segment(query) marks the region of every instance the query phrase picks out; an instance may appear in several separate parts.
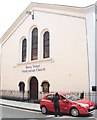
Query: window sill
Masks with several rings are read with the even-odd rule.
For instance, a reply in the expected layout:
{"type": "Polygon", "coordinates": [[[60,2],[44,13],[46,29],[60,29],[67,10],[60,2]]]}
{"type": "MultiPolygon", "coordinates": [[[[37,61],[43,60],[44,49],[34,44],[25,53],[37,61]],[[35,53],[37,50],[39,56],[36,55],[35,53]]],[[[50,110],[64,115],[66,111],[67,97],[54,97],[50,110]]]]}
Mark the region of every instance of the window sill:
{"type": "Polygon", "coordinates": [[[30,64],[38,63],[45,62],[49,62],[53,63],[54,62],[52,58],[46,58],[44,59],[36,60],[23,62],[18,63],[17,66],[21,65],[30,64]]]}

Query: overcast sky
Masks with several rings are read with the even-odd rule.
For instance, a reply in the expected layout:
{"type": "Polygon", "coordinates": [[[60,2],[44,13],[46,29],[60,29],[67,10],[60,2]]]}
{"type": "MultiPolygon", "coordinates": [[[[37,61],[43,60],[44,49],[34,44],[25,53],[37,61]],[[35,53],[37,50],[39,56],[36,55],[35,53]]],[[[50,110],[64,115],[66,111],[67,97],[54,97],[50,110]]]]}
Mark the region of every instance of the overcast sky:
{"type": "Polygon", "coordinates": [[[75,6],[83,7],[93,4],[95,4],[96,0],[0,0],[0,37],[2,37],[2,36],[8,29],[12,24],[19,16],[28,6],[31,2],[45,3],[54,4],[66,5],[75,6]]]}

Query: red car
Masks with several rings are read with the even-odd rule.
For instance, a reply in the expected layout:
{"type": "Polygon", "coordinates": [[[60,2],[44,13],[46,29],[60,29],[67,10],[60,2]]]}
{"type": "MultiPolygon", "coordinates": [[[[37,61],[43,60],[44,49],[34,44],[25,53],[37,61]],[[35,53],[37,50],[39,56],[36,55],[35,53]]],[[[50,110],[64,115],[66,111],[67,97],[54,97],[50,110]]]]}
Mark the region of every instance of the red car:
{"type": "MultiPolygon", "coordinates": [[[[60,97],[59,104],[60,102],[60,111],[61,113],[65,113],[70,114],[75,117],[81,114],[88,114],[92,113],[95,109],[95,105],[89,100],[85,99],[81,99],[79,96],[72,93],[59,93],[60,97]]],[[[41,112],[44,114],[46,114],[48,112],[54,112],[53,97],[55,93],[49,93],[47,94],[43,97],[43,98],[40,103],[41,112]]]]}

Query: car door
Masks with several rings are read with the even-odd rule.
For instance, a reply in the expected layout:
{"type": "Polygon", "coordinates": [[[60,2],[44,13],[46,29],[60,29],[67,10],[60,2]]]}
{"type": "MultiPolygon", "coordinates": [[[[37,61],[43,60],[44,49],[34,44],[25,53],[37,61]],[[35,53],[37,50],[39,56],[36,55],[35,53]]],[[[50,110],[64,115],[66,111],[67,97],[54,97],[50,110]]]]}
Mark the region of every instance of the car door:
{"type": "Polygon", "coordinates": [[[46,97],[46,104],[48,111],[54,112],[54,107],[53,100],[53,96],[54,95],[50,94],[46,97]]]}
{"type": "Polygon", "coordinates": [[[60,95],[60,102],[59,100],[60,104],[60,112],[65,113],[69,113],[69,101],[64,97],[60,95]]]}

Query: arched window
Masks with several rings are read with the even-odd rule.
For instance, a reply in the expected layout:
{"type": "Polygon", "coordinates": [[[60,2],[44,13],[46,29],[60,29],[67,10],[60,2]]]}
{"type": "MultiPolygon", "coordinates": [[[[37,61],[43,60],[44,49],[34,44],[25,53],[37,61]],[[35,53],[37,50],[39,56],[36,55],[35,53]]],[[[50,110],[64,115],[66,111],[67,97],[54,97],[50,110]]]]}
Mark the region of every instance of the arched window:
{"type": "Polygon", "coordinates": [[[26,60],[26,54],[27,46],[27,42],[26,37],[22,42],[22,62],[25,62],[26,60]]]}
{"type": "Polygon", "coordinates": [[[21,81],[18,86],[19,86],[19,91],[21,92],[25,92],[25,83],[21,81]]]}
{"type": "Polygon", "coordinates": [[[49,48],[50,44],[49,46],[49,33],[50,32],[46,31],[43,36],[43,58],[49,58],[50,49],[49,48]]]}
{"type": "Polygon", "coordinates": [[[34,60],[38,59],[38,29],[36,28],[34,28],[32,32],[32,42],[31,55],[31,60],[34,60]]]}
{"type": "Polygon", "coordinates": [[[49,89],[50,85],[47,81],[43,81],[41,85],[42,87],[42,92],[47,93],[49,93],[49,89]]]}

